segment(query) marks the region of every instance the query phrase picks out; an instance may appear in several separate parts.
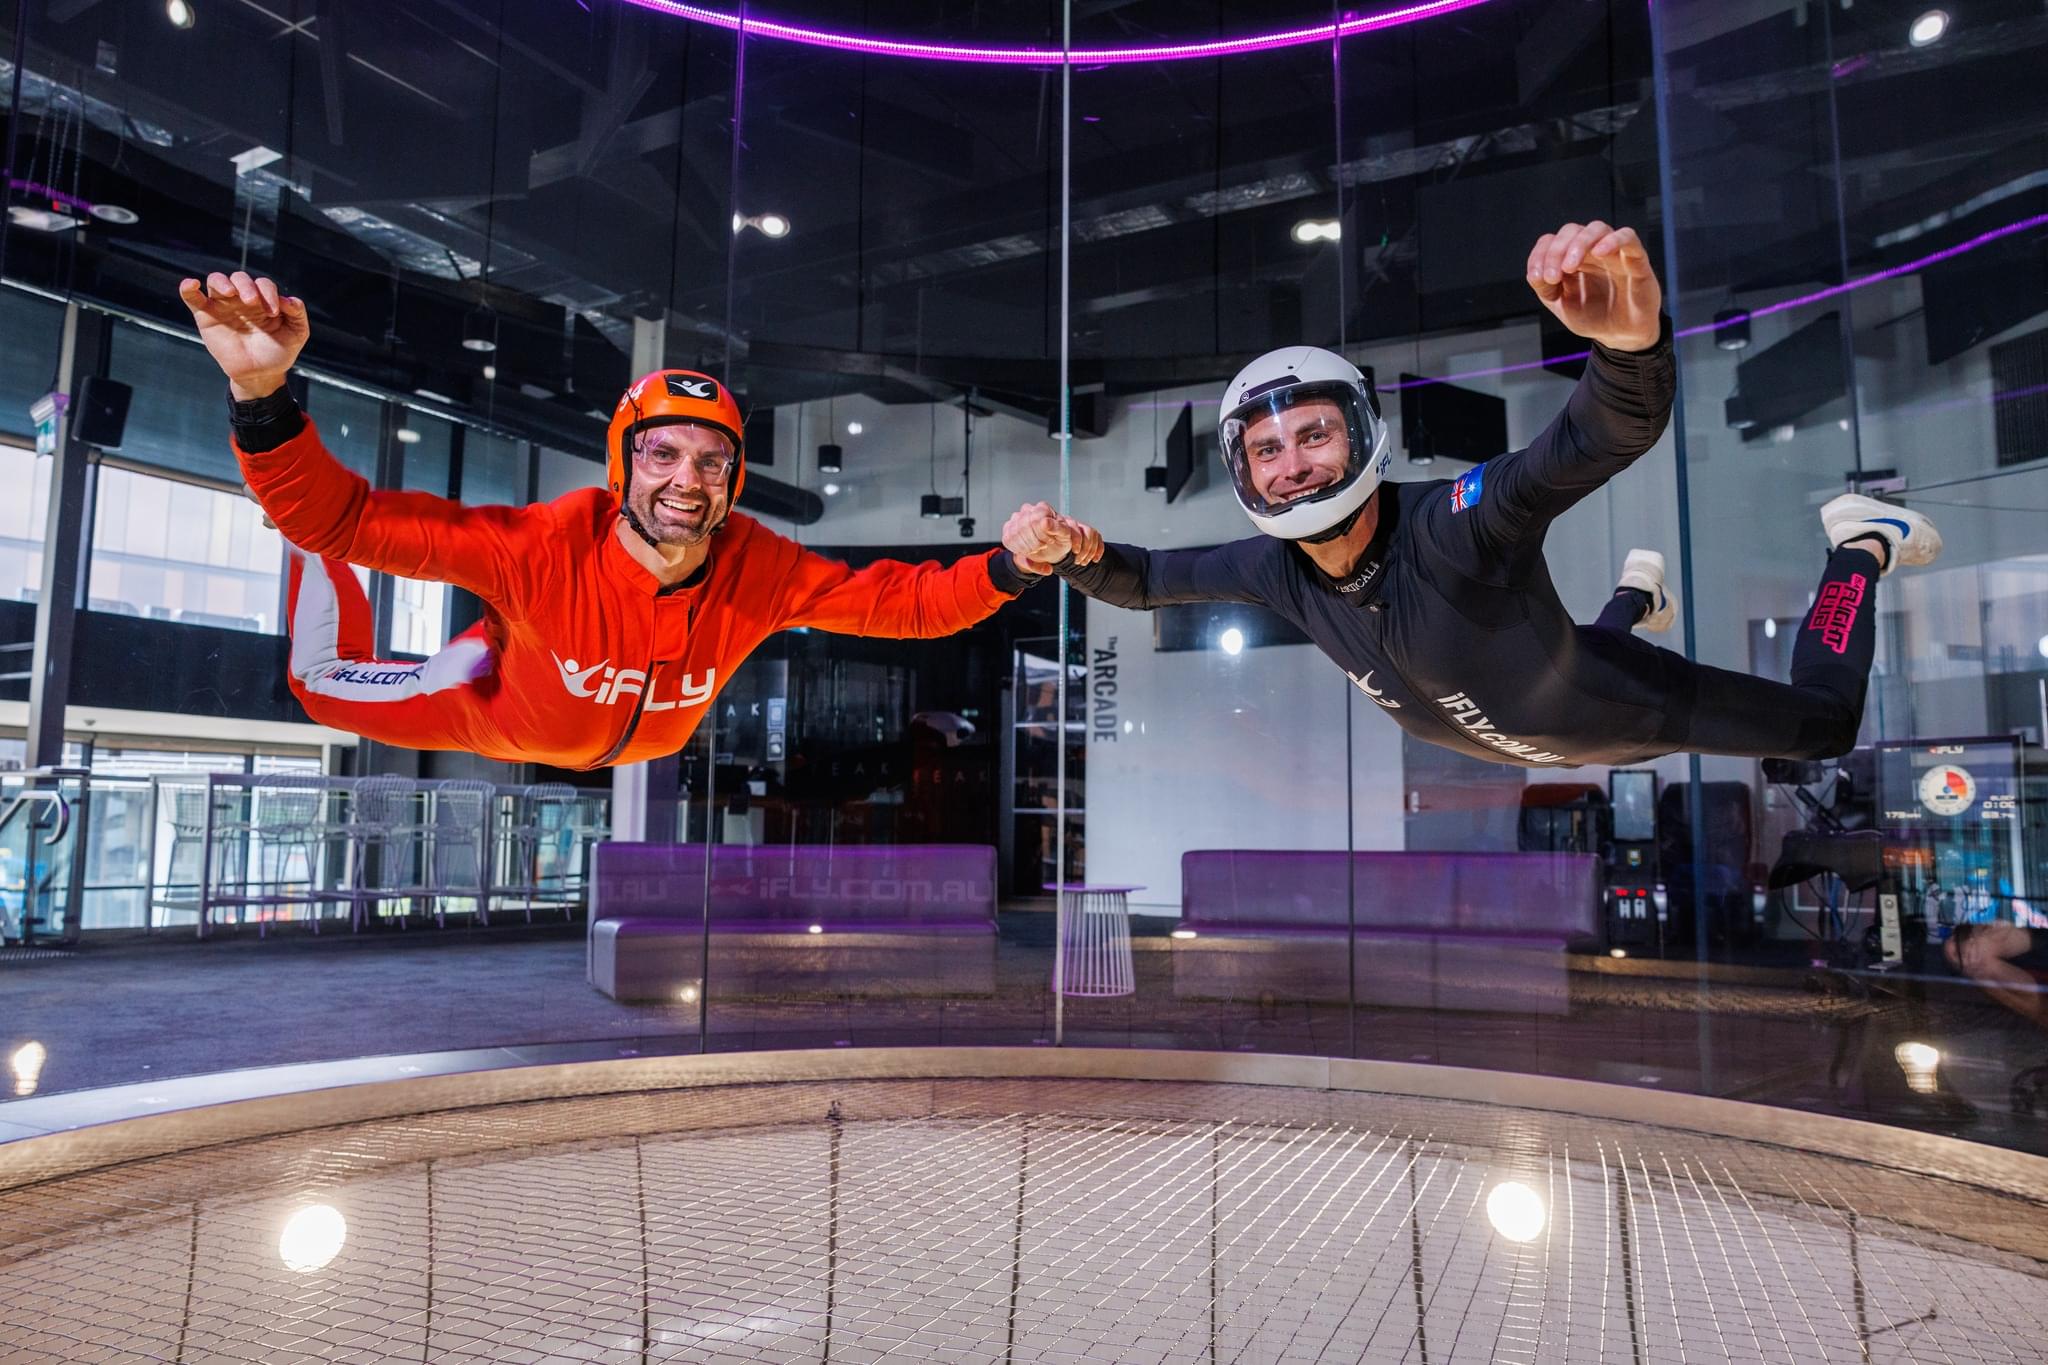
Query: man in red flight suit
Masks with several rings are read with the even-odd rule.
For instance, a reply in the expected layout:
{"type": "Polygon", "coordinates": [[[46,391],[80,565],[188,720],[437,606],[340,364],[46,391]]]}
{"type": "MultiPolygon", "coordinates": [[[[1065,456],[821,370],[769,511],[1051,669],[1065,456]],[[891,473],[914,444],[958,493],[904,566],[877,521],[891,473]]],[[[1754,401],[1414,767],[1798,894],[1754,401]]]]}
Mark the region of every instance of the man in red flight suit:
{"type": "Polygon", "coordinates": [[[235,446],[248,487],[290,546],[290,686],[313,720],[381,742],[419,749],[460,749],[497,759],[584,769],[649,759],[682,749],[731,673],[768,634],[794,625],[872,637],[921,638],[951,634],[986,619],[1044,572],[999,550],[945,565],[880,561],[860,571],[810,552],[733,509],[745,477],[741,414],[725,386],[699,373],[666,369],[641,378],[620,399],[608,428],[608,484],[524,507],[471,507],[425,493],[376,490],[332,457],[284,384],[310,332],[304,302],[281,295],[273,283],[238,272],[180,284],[202,340],[229,380],[235,446]],[[485,603],[485,618],[424,663],[373,660],[372,611],[349,565],[467,588],[485,603]]]}

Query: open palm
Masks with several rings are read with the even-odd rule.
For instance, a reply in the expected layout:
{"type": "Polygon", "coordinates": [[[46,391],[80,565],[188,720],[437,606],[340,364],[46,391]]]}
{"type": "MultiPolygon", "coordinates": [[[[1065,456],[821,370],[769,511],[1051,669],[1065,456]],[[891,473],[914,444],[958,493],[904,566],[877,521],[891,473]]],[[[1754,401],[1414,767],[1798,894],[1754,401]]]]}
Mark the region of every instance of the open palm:
{"type": "Polygon", "coordinates": [[[1643,350],[1656,343],[1660,332],[1661,288],[1644,247],[1632,228],[1615,228],[1597,221],[1583,225],[1571,223],[1538,239],[1527,263],[1527,281],[1545,307],[1574,333],[1617,350],[1643,350]]]}
{"type": "Polygon", "coordinates": [[[179,296],[192,313],[201,340],[229,380],[234,396],[244,400],[263,396],[279,388],[308,340],[310,329],[303,299],[282,296],[273,281],[237,271],[230,275],[214,272],[203,283],[190,277],[179,284],[179,296]]]}

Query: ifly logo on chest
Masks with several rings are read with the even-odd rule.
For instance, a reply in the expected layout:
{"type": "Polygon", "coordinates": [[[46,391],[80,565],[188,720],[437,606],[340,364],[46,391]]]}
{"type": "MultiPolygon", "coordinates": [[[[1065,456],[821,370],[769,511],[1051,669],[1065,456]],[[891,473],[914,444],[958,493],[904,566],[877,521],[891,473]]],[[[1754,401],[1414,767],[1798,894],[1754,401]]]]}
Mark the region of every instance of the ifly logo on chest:
{"type": "Polygon", "coordinates": [[[709,703],[716,690],[716,669],[708,669],[701,684],[689,672],[680,676],[679,696],[668,700],[657,700],[648,686],[649,673],[638,669],[614,669],[608,661],[582,668],[575,659],[565,660],[552,654],[565,688],[571,695],[590,699],[600,705],[615,705],[622,697],[646,695],[644,710],[654,712],[680,708],[687,709],[709,703]]]}

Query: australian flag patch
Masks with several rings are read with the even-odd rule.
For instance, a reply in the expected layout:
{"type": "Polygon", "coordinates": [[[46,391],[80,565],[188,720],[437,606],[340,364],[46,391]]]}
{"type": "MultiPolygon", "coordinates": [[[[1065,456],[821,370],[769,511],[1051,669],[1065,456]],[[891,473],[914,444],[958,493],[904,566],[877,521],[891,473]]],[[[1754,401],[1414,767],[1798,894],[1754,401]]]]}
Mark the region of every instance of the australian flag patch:
{"type": "Polygon", "coordinates": [[[1453,513],[1463,512],[1478,502],[1482,496],[1483,488],[1484,464],[1469,471],[1456,480],[1451,490],[1450,500],[1453,513]]]}

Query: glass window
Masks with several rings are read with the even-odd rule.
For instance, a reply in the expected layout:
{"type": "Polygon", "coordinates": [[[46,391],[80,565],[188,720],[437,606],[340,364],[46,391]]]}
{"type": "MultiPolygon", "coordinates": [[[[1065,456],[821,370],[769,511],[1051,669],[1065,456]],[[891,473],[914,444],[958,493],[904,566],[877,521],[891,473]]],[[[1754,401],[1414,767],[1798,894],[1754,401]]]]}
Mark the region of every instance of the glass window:
{"type": "Polygon", "coordinates": [[[118,457],[124,460],[176,473],[239,485],[241,476],[230,444],[224,382],[220,369],[196,340],[185,340],[118,322],[113,330],[108,374],[133,389],[118,457]]]}
{"type": "Polygon", "coordinates": [[[315,381],[309,387],[306,406],[309,415],[317,425],[321,441],[340,462],[366,479],[375,481],[383,405],[378,399],[315,381]]]}
{"type": "MultiPolygon", "coordinates": [[[[54,388],[64,313],[63,306],[48,300],[7,290],[0,292],[0,348],[9,360],[0,369],[0,434],[31,436],[34,425],[28,410],[32,401],[54,388]]],[[[0,508],[0,519],[6,516],[5,508],[0,508]]]]}
{"type": "Polygon", "coordinates": [[[551,501],[567,493],[599,483],[604,477],[604,468],[595,459],[543,446],[539,452],[538,473],[538,498],[542,501],[551,501]]]}
{"type": "Polygon", "coordinates": [[[462,502],[472,505],[521,505],[526,503],[528,446],[526,442],[470,429],[465,436],[460,494],[462,502]]]}
{"type": "MultiPolygon", "coordinates": [[[[389,649],[396,654],[430,655],[446,643],[448,590],[442,583],[394,578],[389,649]]],[[[416,433],[416,440],[401,435],[401,488],[446,497],[449,493],[449,466],[453,427],[449,423],[409,409],[402,409],[400,431],[416,433]]]]}
{"type": "Polygon", "coordinates": [[[98,477],[98,510],[94,527],[90,572],[89,606],[95,610],[261,632],[277,631],[284,544],[276,531],[262,526],[259,507],[243,496],[118,468],[102,467],[98,477]]]}
{"type": "Polygon", "coordinates": [[[25,491],[26,497],[0,498],[0,600],[34,601],[40,586],[44,529],[47,514],[48,482],[52,461],[37,458],[31,449],[0,444],[0,487],[25,491]]]}

